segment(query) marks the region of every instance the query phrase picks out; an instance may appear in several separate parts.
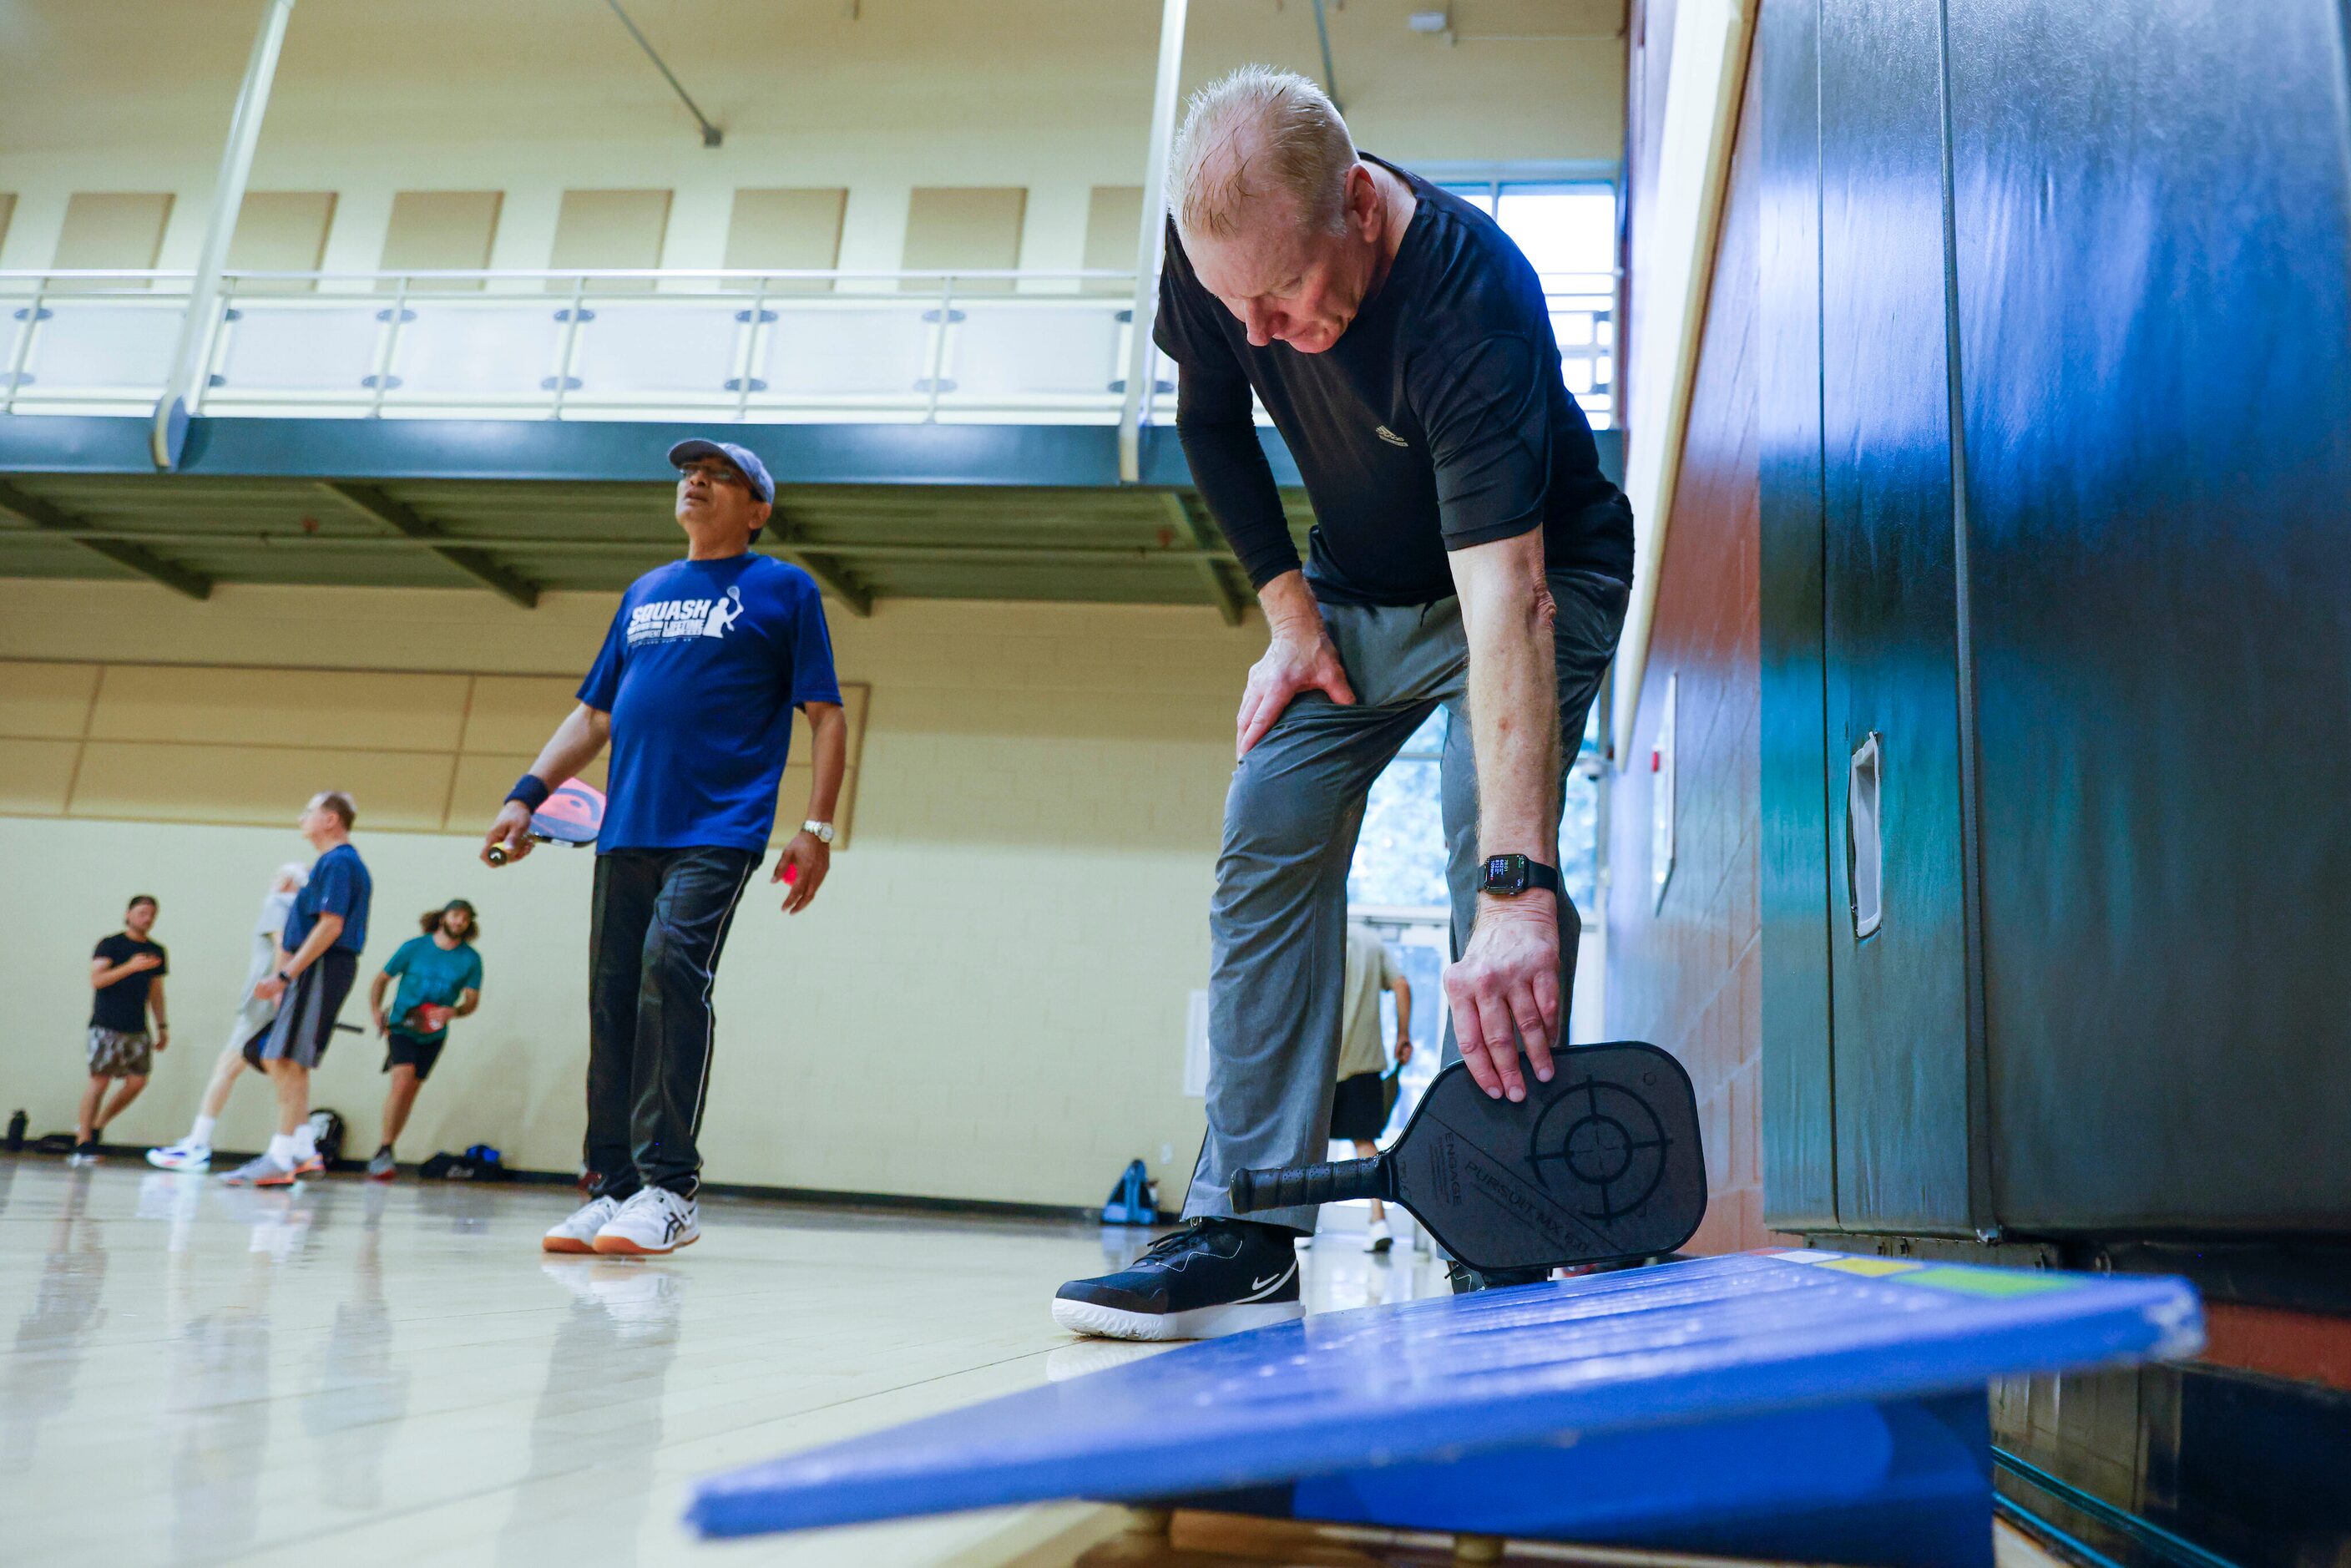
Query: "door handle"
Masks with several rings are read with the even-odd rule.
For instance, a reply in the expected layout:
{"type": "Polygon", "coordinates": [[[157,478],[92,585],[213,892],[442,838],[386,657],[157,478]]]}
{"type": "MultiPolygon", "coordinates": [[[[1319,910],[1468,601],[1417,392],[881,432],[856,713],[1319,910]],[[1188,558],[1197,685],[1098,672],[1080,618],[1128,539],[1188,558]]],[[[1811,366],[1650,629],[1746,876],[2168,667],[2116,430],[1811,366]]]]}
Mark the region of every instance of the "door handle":
{"type": "Polygon", "coordinates": [[[1852,754],[1848,784],[1846,858],[1854,931],[1856,940],[1868,938],[1881,927],[1883,915],[1883,864],[1881,826],[1882,737],[1873,730],[1852,754]]]}

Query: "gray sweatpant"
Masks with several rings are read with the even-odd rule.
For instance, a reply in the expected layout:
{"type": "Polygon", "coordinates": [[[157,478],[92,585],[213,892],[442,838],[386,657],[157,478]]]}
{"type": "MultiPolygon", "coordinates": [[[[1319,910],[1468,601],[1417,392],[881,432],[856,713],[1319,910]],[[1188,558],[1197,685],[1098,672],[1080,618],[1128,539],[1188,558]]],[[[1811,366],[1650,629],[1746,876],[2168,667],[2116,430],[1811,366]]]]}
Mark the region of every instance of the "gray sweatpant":
{"type": "MultiPolygon", "coordinates": [[[[1474,921],[1479,853],[1476,775],[1467,695],[1468,650],[1458,600],[1448,598],[1423,607],[1323,605],[1322,615],[1358,703],[1343,706],[1315,692],[1297,697],[1236,768],[1228,794],[1211,918],[1210,1071],[1207,1102],[1207,1132],[1185,1205],[1186,1218],[1231,1214],[1228,1186],[1237,1170],[1316,1162],[1325,1157],[1341,1025],[1347,879],[1371,784],[1440,703],[1452,716],[1440,767],[1454,956],[1458,957],[1474,921]]],[[[1620,633],[1629,591],[1617,580],[1585,571],[1554,571],[1547,578],[1556,603],[1555,663],[1563,750],[1572,755],[1620,633]]],[[[1566,898],[1560,899],[1562,1022],[1571,998],[1581,917],[1566,898]]],[[[1311,1231],[1317,1211],[1306,1207],[1254,1213],[1250,1218],[1311,1231]]],[[[1458,1055],[1447,1019],[1443,1060],[1458,1055]]]]}

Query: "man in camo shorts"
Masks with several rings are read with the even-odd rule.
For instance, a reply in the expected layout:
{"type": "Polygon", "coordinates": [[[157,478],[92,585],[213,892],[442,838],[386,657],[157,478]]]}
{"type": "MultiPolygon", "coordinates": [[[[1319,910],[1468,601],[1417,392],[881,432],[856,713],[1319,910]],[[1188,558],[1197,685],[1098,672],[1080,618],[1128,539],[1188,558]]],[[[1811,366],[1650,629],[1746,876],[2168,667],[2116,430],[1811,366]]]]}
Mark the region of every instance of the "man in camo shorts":
{"type": "Polygon", "coordinates": [[[152,1051],[169,1046],[163,979],[169,967],[165,947],[149,939],[159,908],[152,895],[141,894],[130,901],[122,930],[101,939],[94,949],[89,975],[95,997],[87,1039],[89,1080],[78,1111],[77,1144],[68,1162],[78,1166],[97,1163],[99,1134],[147,1086],[152,1051]],[[105,1103],[110,1080],[120,1082],[110,1104],[105,1103]],[[152,1011],[155,1031],[150,1036],[147,1019],[152,1011]]]}

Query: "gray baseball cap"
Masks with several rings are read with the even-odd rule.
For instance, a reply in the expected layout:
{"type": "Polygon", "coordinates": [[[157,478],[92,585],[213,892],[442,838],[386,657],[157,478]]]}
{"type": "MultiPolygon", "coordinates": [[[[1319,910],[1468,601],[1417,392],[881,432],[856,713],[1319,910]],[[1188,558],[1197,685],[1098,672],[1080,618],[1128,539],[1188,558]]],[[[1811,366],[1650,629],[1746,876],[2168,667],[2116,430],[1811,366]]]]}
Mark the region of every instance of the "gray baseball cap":
{"type": "Polygon", "coordinates": [[[746,477],[754,495],[762,502],[772,505],[775,497],[775,484],[759,456],[740,444],[699,438],[692,438],[674,444],[668,452],[668,461],[673,466],[681,467],[697,458],[715,456],[730,463],[746,477]]]}

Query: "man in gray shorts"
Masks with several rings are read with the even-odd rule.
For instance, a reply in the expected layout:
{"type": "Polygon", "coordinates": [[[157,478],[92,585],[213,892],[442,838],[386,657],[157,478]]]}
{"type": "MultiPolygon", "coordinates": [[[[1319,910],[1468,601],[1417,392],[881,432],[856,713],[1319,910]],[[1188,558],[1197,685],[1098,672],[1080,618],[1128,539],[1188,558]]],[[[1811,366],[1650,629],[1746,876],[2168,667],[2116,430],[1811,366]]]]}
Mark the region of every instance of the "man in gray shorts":
{"type": "Polygon", "coordinates": [[[364,946],[371,896],[371,877],[349,837],[356,809],[350,794],[330,789],[311,798],[297,825],[319,853],[291,905],[279,941],[277,970],[253,988],[255,998],[282,1002],[275,1019],[245,1046],[246,1060],[268,1076],[277,1095],[277,1130],[266,1152],[221,1178],[233,1186],[278,1186],[325,1171],[308,1125],[308,1082],[330,1041],[340,1011],[350,990],[364,946]]]}
{"type": "Polygon", "coordinates": [[[1243,693],[1213,909],[1208,1129],[1184,1209],[1191,1223],[1122,1272],[1062,1286],[1055,1320],[1078,1332],[1144,1339],[1207,1337],[1301,1315],[1294,1239],[1314,1227],[1311,1207],[1233,1218],[1226,1188],[1237,1170],[1321,1160],[1328,1138],[1343,990],[1346,878],[1370,784],[1437,705],[1451,715],[1442,768],[1455,962],[1447,972],[1448,1040],[1489,1095],[1524,1098],[1519,1051],[1545,1080],[1567,1016],[1580,922],[1557,873],[1563,737],[1578,737],[1621,630],[1634,559],[1630,507],[1600,471],[1591,428],[1565,389],[1541,279],[1489,216],[1405,171],[1358,152],[1330,99],[1302,77],[1251,66],[1195,98],[1170,165],[1172,218],[1155,337],[1179,366],[1178,429],[1196,483],[1257,588],[1271,636],[1243,693]],[[1254,393],[1295,456],[1318,521],[1302,567],[1251,419],[1254,393]]]}

